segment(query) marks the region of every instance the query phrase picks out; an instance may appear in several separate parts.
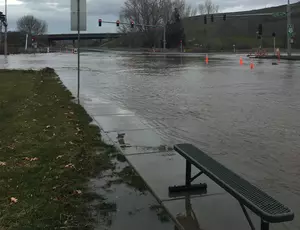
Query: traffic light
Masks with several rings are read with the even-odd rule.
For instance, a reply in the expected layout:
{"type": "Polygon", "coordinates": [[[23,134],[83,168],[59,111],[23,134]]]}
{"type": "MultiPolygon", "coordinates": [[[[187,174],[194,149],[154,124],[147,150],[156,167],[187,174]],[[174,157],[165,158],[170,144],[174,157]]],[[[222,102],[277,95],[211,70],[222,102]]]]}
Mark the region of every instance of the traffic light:
{"type": "Polygon", "coordinates": [[[207,16],[205,14],[204,19],[204,24],[207,24],[207,16]]]}
{"type": "Polygon", "coordinates": [[[120,21],[118,19],[116,22],[116,26],[119,26],[120,25],[120,21]]]}
{"type": "Polygon", "coordinates": [[[98,22],[100,28],[102,25],[102,19],[99,19],[98,22]]]}
{"type": "Polygon", "coordinates": [[[35,42],[35,37],[32,37],[32,42],[35,42]]]}
{"type": "Polygon", "coordinates": [[[0,21],[6,20],[5,19],[5,14],[4,16],[3,12],[0,11],[0,21]]]}
{"type": "Polygon", "coordinates": [[[214,22],[214,15],[211,15],[211,22],[214,22]]]}
{"type": "Polygon", "coordinates": [[[262,24],[259,24],[258,29],[258,34],[261,35],[262,35],[262,24]]]}
{"type": "Polygon", "coordinates": [[[131,28],[134,28],[134,23],[135,22],[131,21],[131,28]]]}
{"type": "Polygon", "coordinates": [[[274,31],[272,34],[272,37],[276,37],[276,33],[274,31]]]}
{"type": "Polygon", "coordinates": [[[6,20],[6,16],[2,13],[4,12],[0,12],[0,22],[2,22],[4,26],[7,26],[6,20]]]}
{"type": "Polygon", "coordinates": [[[225,14],[223,14],[223,21],[227,21],[226,20],[227,15],[225,14]]]}

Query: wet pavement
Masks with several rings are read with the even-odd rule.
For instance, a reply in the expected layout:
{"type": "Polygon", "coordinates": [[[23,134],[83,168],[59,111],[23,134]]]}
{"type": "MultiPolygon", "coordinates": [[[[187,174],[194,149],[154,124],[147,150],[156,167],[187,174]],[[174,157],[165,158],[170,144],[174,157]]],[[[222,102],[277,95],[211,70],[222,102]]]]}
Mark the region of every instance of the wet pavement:
{"type": "MultiPolygon", "coordinates": [[[[132,55],[122,53],[106,54],[82,54],[81,103],[101,127],[109,140],[118,145],[130,163],[144,179],[155,195],[163,204],[178,224],[187,229],[250,229],[238,203],[222,189],[203,176],[200,180],[208,183],[207,194],[176,197],[169,197],[168,186],[183,184],[185,161],[171,149],[173,144],[183,142],[193,143],[229,168],[238,173],[295,211],[295,220],[291,223],[271,225],[273,229],[300,229],[300,186],[298,182],[300,178],[300,158],[299,154],[300,144],[300,97],[300,63],[284,61],[273,67],[271,60],[254,60],[255,68],[250,71],[248,59],[244,59],[245,66],[239,66],[239,55],[211,55],[209,64],[205,65],[202,56],[184,57],[175,57],[132,55]]],[[[47,66],[55,68],[65,85],[76,95],[76,56],[71,54],[50,54],[46,55],[10,56],[7,64],[3,64],[8,68],[41,68],[47,66]]],[[[169,225],[162,228],[168,229],[169,225]]]]}

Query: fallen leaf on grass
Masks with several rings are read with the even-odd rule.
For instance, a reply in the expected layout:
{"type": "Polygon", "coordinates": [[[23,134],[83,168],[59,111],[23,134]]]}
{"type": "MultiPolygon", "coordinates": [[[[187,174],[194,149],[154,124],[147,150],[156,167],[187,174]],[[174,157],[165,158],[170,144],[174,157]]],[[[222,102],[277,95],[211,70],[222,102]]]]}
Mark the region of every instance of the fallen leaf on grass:
{"type": "Polygon", "coordinates": [[[6,147],[10,149],[13,150],[15,149],[14,145],[10,145],[6,147]]]}
{"type": "Polygon", "coordinates": [[[80,190],[76,190],[75,189],[74,194],[81,195],[82,193],[82,191],[80,190]]]}
{"type": "Polygon", "coordinates": [[[70,163],[66,165],[65,164],[65,168],[74,168],[76,167],[72,164],[70,163]]]}
{"type": "Polygon", "coordinates": [[[32,158],[26,157],[25,156],[24,160],[33,161],[37,161],[39,159],[36,157],[32,158]]]}
{"type": "Polygon", "coordinates": [[[12,203],[17,203],[18,201],[19,200],[14,197],[11,197],[10,200],[12,203]]]}
{"type": "Polygon", "coordinates": [[[6,162],[4,162],[0,161],[0,166],[6,166],[6,162]]]}

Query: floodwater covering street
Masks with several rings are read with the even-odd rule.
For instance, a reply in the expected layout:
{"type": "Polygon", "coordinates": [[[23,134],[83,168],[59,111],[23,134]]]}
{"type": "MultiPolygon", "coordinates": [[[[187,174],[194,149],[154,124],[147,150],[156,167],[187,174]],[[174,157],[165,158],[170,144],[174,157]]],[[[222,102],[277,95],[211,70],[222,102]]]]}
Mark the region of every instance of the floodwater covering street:
{"type": "MultiPolygon", "coordinates": [[[[183,56],[144,55],[140,54],[116,53],[82,53],[81,90],[80,94],[82,99],[105,100],[117,103],[123,108],[134,113],[143,119],[165,140],[170,144],[186,142],[194,144],[217,160],[265,191],[293,210],[295,214],[295,218],[293,222],[285,224],[287,229],[300,229],[300,93],[300,62],[281,61],[278,65],[272,65],[272,60],[254,60],[254,69],[250,70],[248,58],[244,57],[244,66],[239,65],[239,55],[213,54],[209,56],[209,63],[205,65],[204,56],[191,55],[183,56]]],[[[10,55],[7,64],[0,63],[0,68],[4,65],[8,68],[40,68],[48,66],[54,68],[66,86],[76,95],[77,83],[76,54],[10,55]]]]}

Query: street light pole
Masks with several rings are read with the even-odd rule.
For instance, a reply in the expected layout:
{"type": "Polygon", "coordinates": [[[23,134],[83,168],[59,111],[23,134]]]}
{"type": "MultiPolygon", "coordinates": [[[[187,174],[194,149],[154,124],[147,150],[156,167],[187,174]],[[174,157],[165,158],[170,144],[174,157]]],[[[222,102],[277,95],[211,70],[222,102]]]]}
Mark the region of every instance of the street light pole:
{"type": "Polygon", "coordinates": [[[4,54],[6,59],[7,57],[7,0],[5,0],[5,12],[6,24],[5,28],[4,43],[4,54]]]}
{"type": "Polygon", "coordinates": [[[287,51],[288,57],[291,57],[291,44],[290,37],[289,28],[291,25],[291,15],[290,0],[288,0],[287,7],[287,51]]]}

